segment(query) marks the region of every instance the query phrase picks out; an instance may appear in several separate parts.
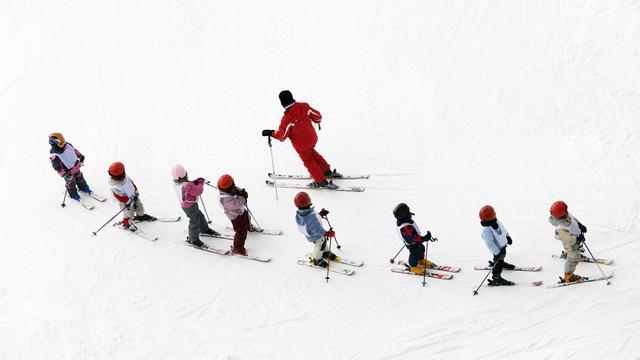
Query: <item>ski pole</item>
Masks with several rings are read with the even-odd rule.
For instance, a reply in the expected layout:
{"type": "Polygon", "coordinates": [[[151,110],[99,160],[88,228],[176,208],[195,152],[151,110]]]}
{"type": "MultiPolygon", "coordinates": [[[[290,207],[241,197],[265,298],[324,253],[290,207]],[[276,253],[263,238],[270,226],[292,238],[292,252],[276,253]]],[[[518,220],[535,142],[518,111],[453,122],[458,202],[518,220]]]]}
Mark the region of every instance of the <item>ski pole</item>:
{"type": "Polygon", "coordinates": [[[63,201],[60,206],[63,208],[66,206],[66,199],[68,191],[66,189],[64,193],[63,201]]]}
{"type": "Polygon", "coordinates": [[[392,265],[395,261],[395,260],[400,253],[406,246],[406,243],[397,253],[393,258],[389,260],[392,265]]]}
{"type": "Polygon", "coordinates": [[[425,257],[424,255],[425,264],[423,276],[422,286],[425,287],[426,285],[426,280],[427,268],[426,264],[427,260],[428,248],[429,241],[427,241],[427,243],[425,247],[425,257]]]}
{"type": "Polygon", "coordinates": [[[201,195],[199,198],[201,203],[207,219],[207,223],[209,224],[213,223],[212,222],[209,217],[208,214],[206,207],[203,200],[202,199],[201,195]]]}
{"type": "MultiPolygon", "coordinates": [[[[323,216],[323,217],[327,222],[330,228],[330,232],[331,230],[332,232],[333,228],[328,218],[328,215],[323,216]]],[[[339,244],[336,237],[335,236],[333,237],[336,241],[336,242],[338,250],[341,250],[341,245],[339,245],[339,244]]],[[[327,210],[323,209],[321,210],[325,211],[327,210]]],[[[327,212],[328,214],[328,211],[327,212]]]]}
{"type": "Polygon", "coordinates": [[[252,213],[247,204],[245,204],[245,205],[250,216],[256,224],[259,227],[257,228],[263,229],[260,225],[256,218],[255,217],[252,213]]]}
{"type": "Polygon", "coordinates": [[[477,289],[473,291],[473,294],[474,296],[478,294],[478,291],[483,284],[491,273],[492,273],[493,269],[490,269],[489,271],[480,284],[481,285],[478,285],[477,289]]]}
{"type": "MultiPolygon", "coordinates": [[[[589,248],[586,244],[586,242],[583,242],[583,244],[591,256],[594,262],[597,265],[603,276],[603,277],[607,277],[606,276],[604,272],[589,248]]],[[[610,285],[611,281],[609,280],[608,279],[606,285],[610,285]]]]}
{"type": "Polygon", "coordinates": [[[278,191],[276,182],[277,180],[275,174],[276,176],[274,161],[273,153],[272,148],[271,136],[269,136],[268,139],[268,144],[270,151],[271,160],[272,164],[272,174],[274,175],[273,179],[275,192],[276,197],[276,201],[279,202],[278,191]]]}
{"type": "Polygon", "coordinates": [[[103,225],[97,230],[93,232],[93,236],[97,236],[97,233],[100,231],[108,224],[120,214],[126,209],[127,209],[127,206],[125,206],[111,218],[103,225]]]}
{"type": "MultiPolygon", "coordinates": [[[[325,279],[328,284],[330,277],[329,277],[331,258],[331,248],[332,238],[330,237],[328,237],[329,241],[329,255],[327,259],[327,271],[325,279]]],[[[325,239],[327,238],[326,236],[325,239]]]]}

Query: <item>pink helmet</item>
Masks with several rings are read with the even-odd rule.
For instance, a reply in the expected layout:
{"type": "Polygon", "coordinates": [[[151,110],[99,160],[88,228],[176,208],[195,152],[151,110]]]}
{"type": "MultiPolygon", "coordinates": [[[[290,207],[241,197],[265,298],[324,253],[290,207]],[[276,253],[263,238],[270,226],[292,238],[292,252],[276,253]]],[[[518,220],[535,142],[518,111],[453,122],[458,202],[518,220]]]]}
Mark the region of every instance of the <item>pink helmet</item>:
{"type": "Polygon", "coordinates": [[[181,165],[177,164],[172,167],[171,172],[172,179],[175,181],[185,177],[187,173],[186,169],[181,165]]]}

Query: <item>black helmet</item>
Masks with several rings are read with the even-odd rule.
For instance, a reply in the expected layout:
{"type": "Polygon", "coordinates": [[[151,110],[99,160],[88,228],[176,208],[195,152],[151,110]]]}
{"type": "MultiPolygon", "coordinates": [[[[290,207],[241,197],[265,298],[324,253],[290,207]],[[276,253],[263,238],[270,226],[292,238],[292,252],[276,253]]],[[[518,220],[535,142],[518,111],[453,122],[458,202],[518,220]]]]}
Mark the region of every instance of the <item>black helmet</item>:
{"type": "Polygon", "coordinates": [[[295,103],[295,101],[292,94],[289,90],[284,90],[279,93],[279,99],[283,107],[286,108],[290,105],[294,103],[295,103]]]}
{"type": "Polygon", "coordinates": [[[404,203],[399,203],[393,210],[393,214],[394,216],[397,220],[409,218],[412,216],[410,215],[416,215],[412,213],[411,213],[408,205],[404,203]]]}

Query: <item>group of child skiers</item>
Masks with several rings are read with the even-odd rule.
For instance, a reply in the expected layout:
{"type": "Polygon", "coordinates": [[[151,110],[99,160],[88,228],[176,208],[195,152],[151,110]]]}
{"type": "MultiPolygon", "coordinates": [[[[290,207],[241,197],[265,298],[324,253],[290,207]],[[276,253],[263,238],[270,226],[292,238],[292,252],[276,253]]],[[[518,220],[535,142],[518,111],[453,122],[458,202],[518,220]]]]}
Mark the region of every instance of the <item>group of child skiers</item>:
{"type": "MultiPolygon", "coordinates": [[[[285,111],[278,130],[263,130],[261,134],[283,141],[288,138],[314,180],[309,187],[334,189],[338,187],[327,179],[343,177],[314,149],[318,139],[313,124],[321,123],[322,115],[306,103],[295,101],[290,91],[284,90],[278,96],[285,111]]],[[[186,169],[177,163],[171,169],[171,175],[181,208],[189,219],[188,242],[193,246],[200,247],[207,246],[200,240],[200,235],[219,236],[217,232],[209,227],[207,220],[198,207],[198,199],[204,190],[205,180],[201,177],[190,181],[186,169]]],[[[336,255],[330,252],[327,245],[328,240],[335,237],[333,229],[325,230],[322,220],[329,214],[327,210],[315,211],[310,196],[305,192],[299,192],[293,199],[297,209],[295,219],[300,231],[309,242],[313,243],[313,251],[309,260],[314,266],[327,267],[329,261],[336,259],[336,255]]],[[[231,250],[233,254],[247,256],[245,245],[248,232],[256,230],[252,224],[247,207],[248,192],[244,189],[237,187],[233,178],[226,174],[220,177],[217,184],[220,205],[231,222],[235,235],[231,250]]],[[[581,277],[573,272],[581,258],[580,251],[587,228],[570,214],[566,203],[558,201],[551,206],[549,221],[555,228],[555,238],[560,240],[567,255],[562,282],[580,281],[581,277]]],[[[62,134],[53,133],[49,135],[51,165],[64,180],[67,193],[72,200],[81,201],[79,191],[90,196],[92,192],[80,169],[85,159],[84,155],[65,140],[62,134]]],[[[503,269],[514,269],[514,265],[507,263],[505,259],[507,246],[512,244],[512,239],[504,225],[497,218],[494,208],[486,204],[479,211],[480,223],[482,227],[481,236],[493,257],[490,263],[492,267],[492,279],[488,280],[491,286],[514,285],[501,276],[503,269]]],[[[146,213],[136,185],[126,173],[124,164],[115,161],[108,167],[109,182],[114,199],[118,202],[123,214],[122,227],[131,231],[138,231],[134,222],[155,221],[156,218],[146,213]]],[[[423,234],[413,219],[408,205],[400,203],[393,210],[399,236],[409,251],[408,270],[421,276],[428,269],[436,266],[425,257],[425,242],[435,240],[429,231],[423,234]]]]}

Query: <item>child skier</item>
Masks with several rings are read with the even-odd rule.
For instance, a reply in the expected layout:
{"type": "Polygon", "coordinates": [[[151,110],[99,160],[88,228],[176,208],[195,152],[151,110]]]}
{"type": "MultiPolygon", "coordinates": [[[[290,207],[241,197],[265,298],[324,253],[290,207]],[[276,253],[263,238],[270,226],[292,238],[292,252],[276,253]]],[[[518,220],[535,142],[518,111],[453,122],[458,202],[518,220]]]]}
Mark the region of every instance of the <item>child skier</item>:
{"type": "Polygon", "coordinates": [[[66,142],[65,139],[61,133],[51,133],[49,136],[49,144],[51,145],[50,154],[51,165],[65,181],[65,186],[70,198],[78,202],[81,200],[77,189],[89,195],[93,194],[87,183],[80,169],[85,159],[84,155],[74,148],[71,144],[66,142]]]}
{"type": "Polygon", "coordinates": [[[549,221],[555,228],[555,238],[561,241],[564,249],[567,255],[564,268],[564,276],[559,278],[563,282],[571,282],[580,281],[582,277],[574,272],[578,263],[581,258],[581,249],[585,238],[583,234],[587,232],[587,228],[568,212],[568,205],[563,201],[556,201],[551,205],[550,212],[549,221]]]}
{"type": "Polygon", "coordinates": [[[409,267],[408,270],[417,275],[424,275],[427,268],[431,268],[437,265],[425,258],[425,253],[426,249],[423,243],[427,241],[436,241],[428,230],[424,236],[422,236],[417,224],[412,219],[412,214],[409,207],[406,203],[399,203],[393,210],[393,214],[395,218],[399,236],[403,241],[410,254],[408,260],[409,267]]]}
{"type": "Polygon", "coordinates": [[[121,209],[124,207],[122,224],[124,228],[134,232],[137,231],[137,227],[133,224],[133,221],[155,221],[156,218],[145,213],[144,207],[139,198],[139,194],[136,186],[130,178],[126,174],[124,164],[120,162],[114,162],[109,166],[108,171],[110,178],[109,182],[113,196],[118,202],[121,209]]]}
{"type": "Polygon", "coordinates": [[[248,255],[244,245],[246,240],[248,231],[253,231],[248,211],[246,205],[248,194],[246,190],[242,188],[238,188],[235,184],[234,180],[229,174],[224,174],[218,179],[219,197],[220,205],[231,222],[235,232],[233,244],[231,249],[232,253],[244,256],[248,255]]]}
{"type": "Polygon", "coordinates": [[[335,237],[335,232],[332,230],[326,231],[322,225],[322,218],[328,214],[328,211],[324,209],[318,213],[315,212],[309,195],[305,192],[299,192],[294,198],[294,203],[298,210],[296,212],[296,222],[300,231],[306,238],[309,242],[314,243],[314,248],[310,260],[314,265],[327,268],[328,264],[325,259],[336,260],[337,258],[335,254],[329,252],[327,244],[327,239],[335,237]]]}
{"type": "Polygon", "coordinates": [[[175,164],[171,170],[171,175],[174,182],[175,190],[183,210],[189,219],[189,228],[188,242],[194,246],[199,247],[207,246],[199,239],[199,234],[205,234],[213,236],[221,235],[210,228],[204,216],[198,207],[198,198],[203,192],[204,182],[204,178],[199,178],[193,181],[189,181],[186,169],[181,164],[175,164]]]}
{"type": "Polygon", "coordinates": [[[503,286],[514,285],[514,283],[501,277],[502,269],[514,270],[515,266],[504,261],[507,245],[512,245],[512,239],[507,230],[501,222],[497,220],[496,213],[493,207],[486,205],[481,208],[479,212],[482,228],[481,236],[486,245],[493,255],[493,260],[488,263],[493,266],[492,273],[492,279],[488,281],[489,286],[503,286]]]}
{"type": "Polygon", "coordinates": [[[324,188],[335,189],[338,187],[326,178],[340,178],[343,176],[335,170],[331,170],[330,166],[327,162],[315,149],[318,137],[312,123],[320,123],[322,119],[321,113],[310,107],[309,104],[302,102],[296,102],[289,90],[282,90],[279,95],[280,101],[285,110],[278,130],[271,130],[267,129],[262,131],[262,136],[270,136],[282,142],[286,139],[290,138],[292,145],[302,160],[304,165],[308,170],[314,181],[308,185],[315,188],[324,188]]]}

